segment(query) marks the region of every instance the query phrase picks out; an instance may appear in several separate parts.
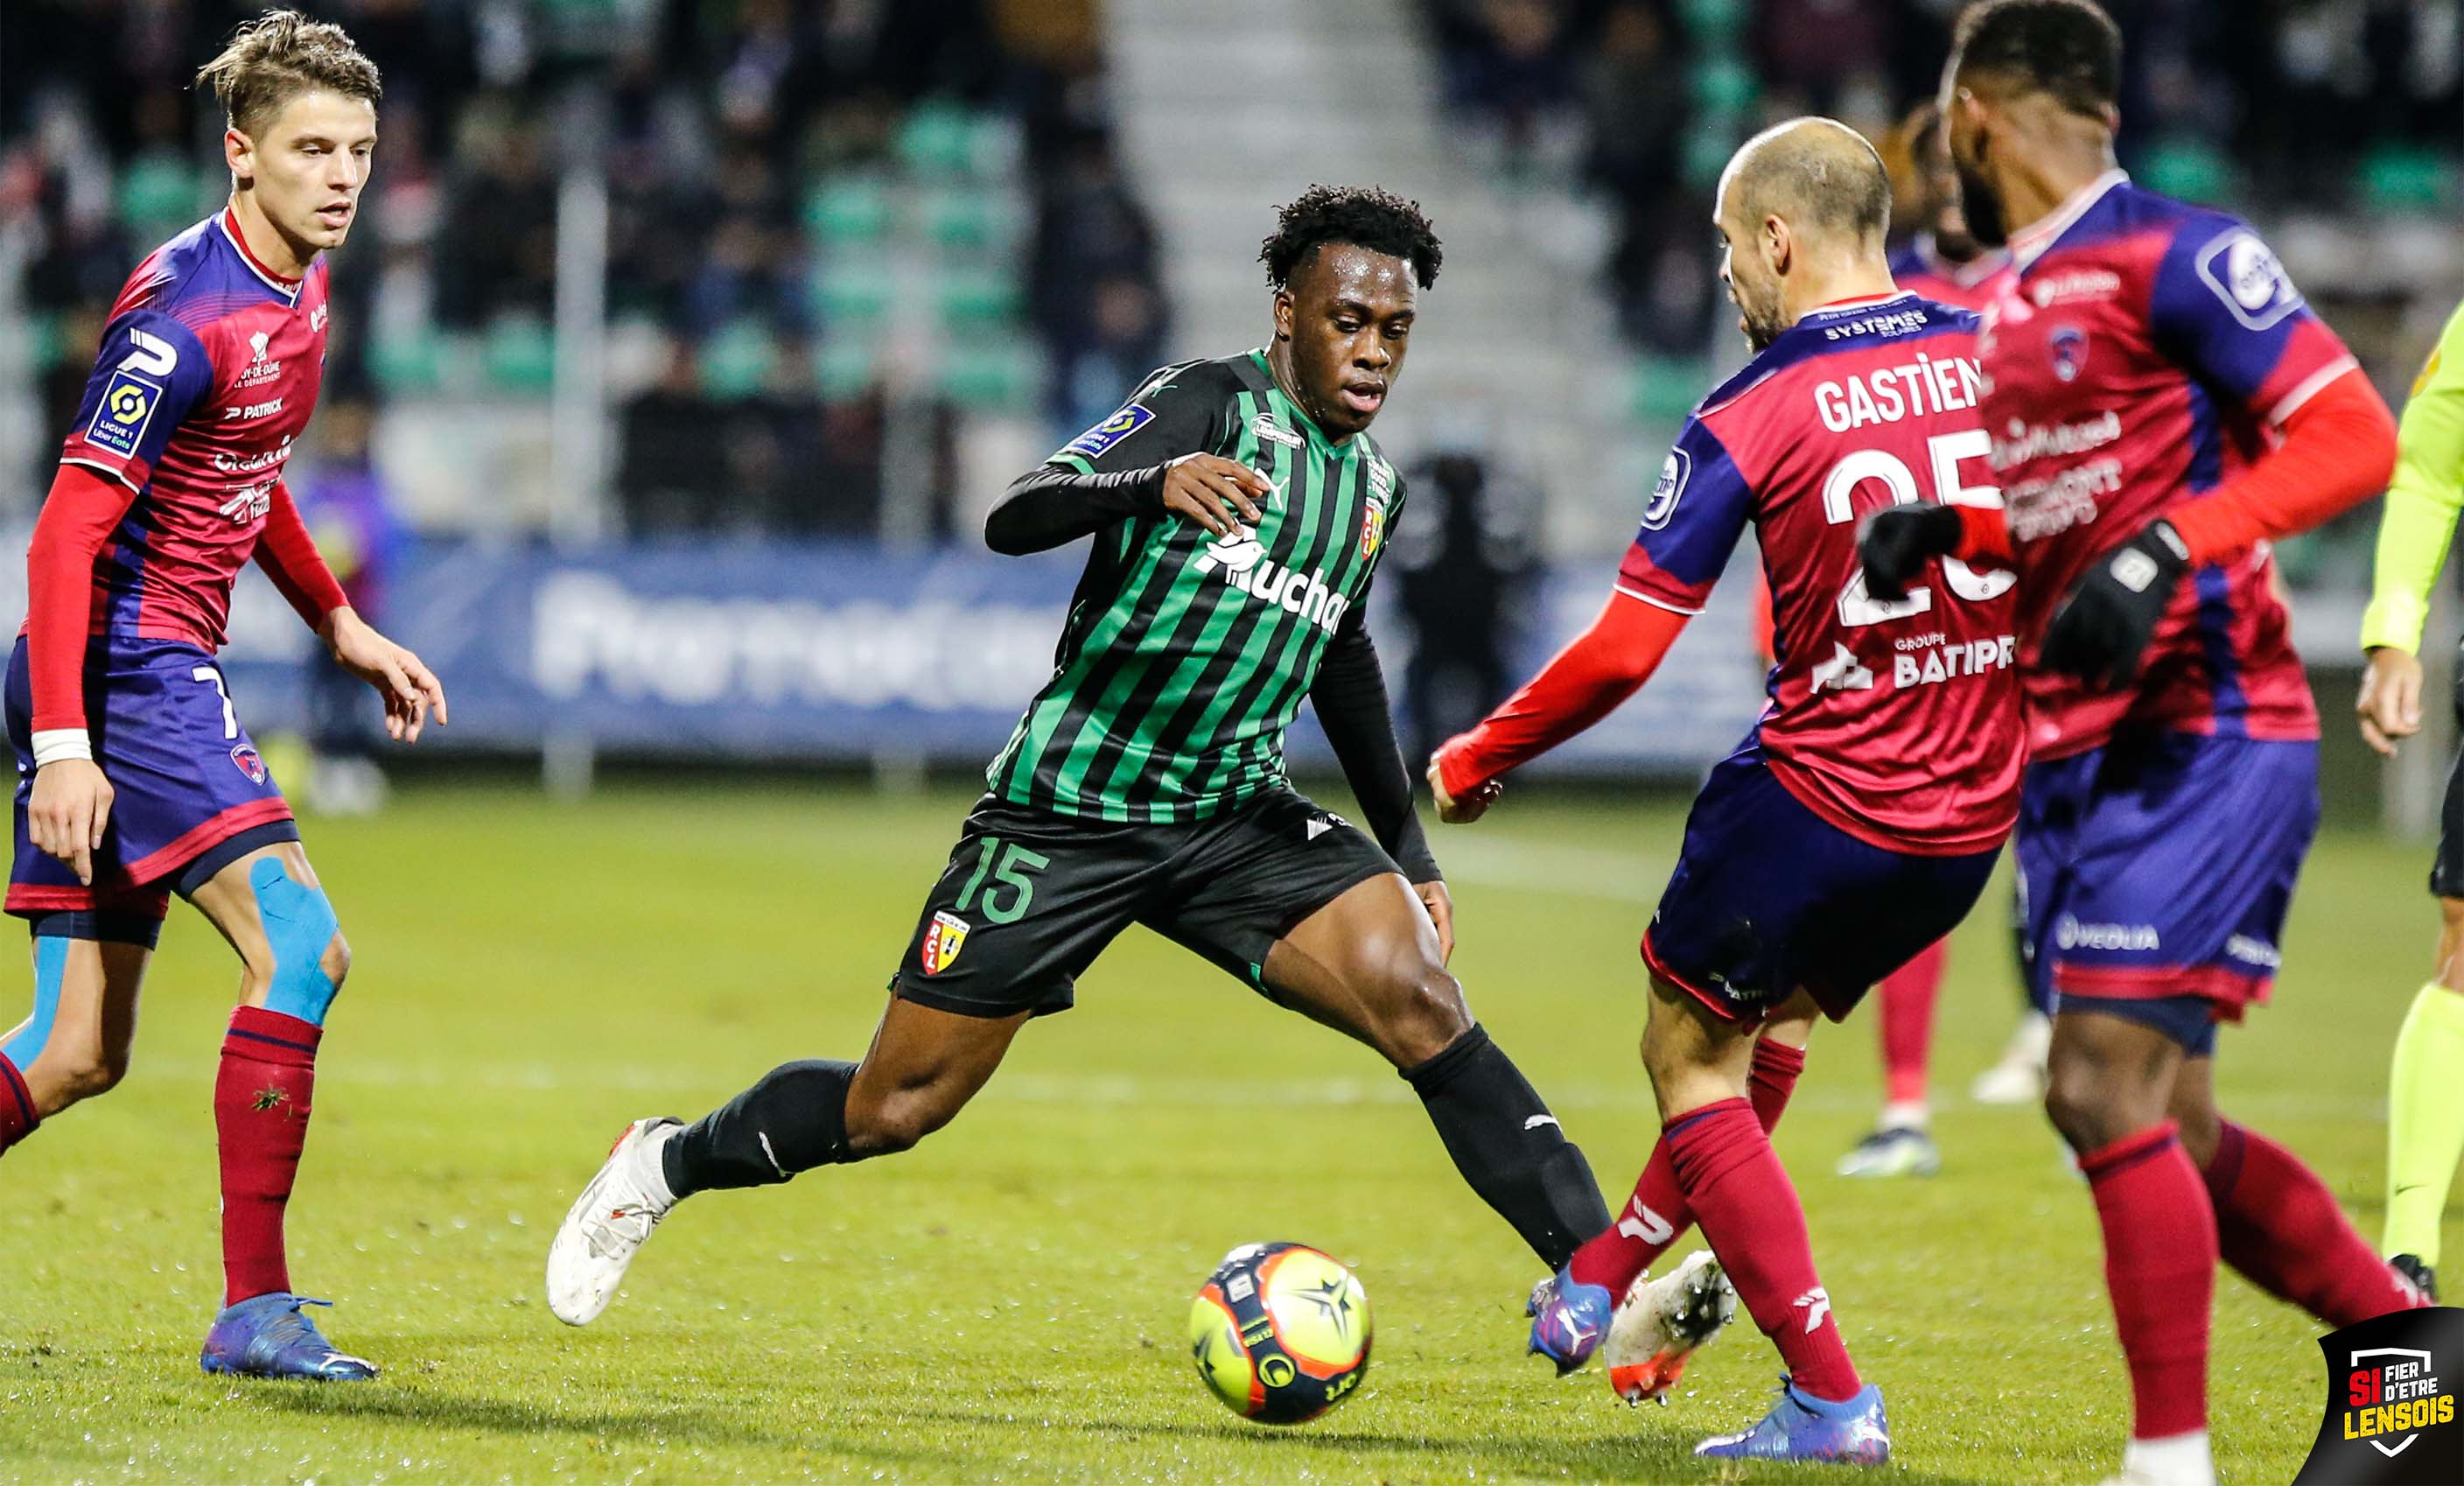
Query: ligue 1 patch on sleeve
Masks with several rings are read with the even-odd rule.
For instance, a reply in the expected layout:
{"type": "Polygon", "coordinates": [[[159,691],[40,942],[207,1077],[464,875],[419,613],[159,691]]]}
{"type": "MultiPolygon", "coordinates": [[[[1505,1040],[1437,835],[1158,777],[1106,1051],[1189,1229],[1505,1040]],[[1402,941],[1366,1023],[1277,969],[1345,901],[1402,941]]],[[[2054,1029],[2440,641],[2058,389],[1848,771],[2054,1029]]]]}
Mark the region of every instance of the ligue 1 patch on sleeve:
{"type": "Polygon", "coordinates": [[[1153,420],[1155,413],[1143,405],[1133,402],[1066,444],[1063,451],[1091,460],[1099,457],[1112,447],[1153,420]]]}
{"type": "Polygon", "coordinates": [[[164,391],[159,385],[123,369],[113,374],[84,436],[89,444],[126,457],[135,456],[164,391]]]}
{"type": "Polygon", "coordinates": [[[2255,331],[2270,328],[2302,306],[2303,301],[2274,253],[2250,230],[2235,226],[2201,249],[2195,265],[2199,276],[2244,326],[2255,331]]]}
{"type": "Polygon", "coordinates": [[[1642,528],[1655,531],[1664,529],[1675,513],[1692,473],[1692,460],[1689,453],[1681,447],[1673,449],[1666,458],[1641,518],[1642,528]]]}
{"type": "Polygon", "coordinates": [[[2316,1442],[2294,1486],[2449,1486],[2464,1479],[2464,1422],[2458,1419],[2457,1393],[2464,1385],[2464,1309],[2432,1307],[2391,1313],[2332,1333],[2319,1340],[2326,1362],[2327,1399],[2316,1442]]]}

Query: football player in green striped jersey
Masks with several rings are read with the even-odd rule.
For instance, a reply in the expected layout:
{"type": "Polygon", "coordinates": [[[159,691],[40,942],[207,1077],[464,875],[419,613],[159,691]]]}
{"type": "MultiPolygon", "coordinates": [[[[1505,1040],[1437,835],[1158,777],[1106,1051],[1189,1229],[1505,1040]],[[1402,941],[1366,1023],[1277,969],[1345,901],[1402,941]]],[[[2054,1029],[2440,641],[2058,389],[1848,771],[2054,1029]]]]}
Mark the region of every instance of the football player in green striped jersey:
{"type": "Polygon", "coordinates": [[[1407,498],[1402,478],[1366,432],[1392,394],[1442,249],[1418,206],[1379,190],[1318,187],[1286,207],[1261,252],[1271,295],[1271,338],[1265,348],[1161,368],[1135,388],[1121,409],[1014,482],[986,523],[988,544],[1012,555],[1089,541],[1049,676],[987,772],[987,787],[921,910],[870,1049],[861,1061],[791,1061],[693,1124],[654,1117],[629,1125],[552,1241],[546,1279],[552,1310],[577,1325],[601,1313],[648,1233],[684,1197],[709,1188],[774,1185],[813,1167],[902,1151],[947,1122],[990,1077],[1022,1025],[1072,1005],[1075,980],[1123,929],[1140,922],[1213,962],[1256,992],[1369,1044],[1411,1083],[1464,1178],[1552,1271],[1610,1220],[1587,1164],[1531,1087],[1476,1022],[1450,973],[1451,903],[1417,817],[1365,612],[1372,579],[1407,498]],[[1287,778],[1284,735],[1306,699],[1319,717],[1366,819],[1366,832],[1302,796],[1287,778]]]}

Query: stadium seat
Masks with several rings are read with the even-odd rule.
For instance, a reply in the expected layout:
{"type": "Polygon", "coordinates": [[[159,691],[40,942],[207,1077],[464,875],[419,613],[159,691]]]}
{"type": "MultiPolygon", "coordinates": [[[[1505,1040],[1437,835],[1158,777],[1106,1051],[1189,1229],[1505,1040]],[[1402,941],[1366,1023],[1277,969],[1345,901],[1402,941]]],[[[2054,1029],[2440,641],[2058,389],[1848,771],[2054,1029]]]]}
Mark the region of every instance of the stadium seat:
{"type": "Polygon", "coordinates": [[[2365,157],[2360,174],[2365,201],[2373,211],[2402,212],[2444,210],[2458,198],[2457,167],[2453,160],[2432,150],[2392,143],[2373,149],[2365,157]]]}
{"type": "Polygon", "coordinates": [[[880,238],[890,227],[889,194],[881,181],[864,178],[849,178],[817,182],[808,192],[803,203],[803,223],[816,240],[825,245],[870,243],[880,238]]]}
{"type": "Polygon", "coordinates": [[[761,392],[779,358],[779,346],[769,330],[757,319],[746,317],[736,320],[701,343],[697,361],[702,391],[715,401],[738,401],[761,392]]]}
{"type": "Polygon", "coordinates": [[[370,373],[389,395],[435,389],[443,382],[441,344],[431,328],[424,325],[412,330],[372,335],[367,353],[370,373]]]}
{"type": "Polygon", "coordinates": [[[2149,147],[2143,158],[2140,172],[2143,183],[2151,189],[2201,203],[2214,204],[2230,200],[2236,190],[2235,171],[2229,158],[2205,140],[2178,136],[2162,140],[2149,147]]]}
{"type": "Polygon", "coordinates": [[[142,239],[150,240],[170,235],[195,220],[204,209],[198,176],[186,160],[175,154],[151,151],[131,162],[120,178],[116,194],[116,209],[142,239]]]}
{"type": "Polygon", "coordinates": [[[876,381],[877,345],[870,338],[859,335],[825,336],[817,345],[814,355],[815,377],[823,400],[834,402],[855,395],[876,381]]]}
{"type": "Polygon", "coordinates": [[[885,264],[861,259],[828,264],[816,273],[813,282],[813,305],[825,325],[863,324],[879,321],[889,313],[895,292],[895,279],[885,264]]]}
{"type": "Polygon", "coordinates": [[[940,391],[951,403],[962,409],[976,410],[1022,410],[1029,401],[1040,375],[1038,360],[1023,342],[1009,340],[982,345],[955,347],[944,357],[939,373],[940,391]]]}
{"type": "Polygon", "coordinates": [[[973,173],[977,132],[967,112],[959,105],[944,102],[922,102],[913,109],[899,128],[895,147],[900,162],[911,172],[921,178],[946,179],[973,173]]]}
{"type": "Polygon", "coordinates": [[[504,315],[493,322],[486,334],[483,357],[488,379],[503,389],[526,392],[544,392],[553,384],[555,367],[554,333],[544,322],[528,315],[504,315]]]}
{"type": "Polygon", "coordinates": [[[925,199],[924,211],[928,233],[936,245],[946,250],[989,250],[1005,246],[1011,235],[1011,219],[1003,202],[984,190],[972,188],[956,188],[933,192],[925,199]]]}
{"type": "Polygon", "coordinates": [[[942,279],[938,289],[938,311],[944,323],[956,329],[974,331],[1008,327],[1016,322],[1023,299],[1016,279],[1003,272],[953,273],[942,279]]]}
{"type": "Polygon", "coordinates": [[[1692,410],[1711,382],[1708,369],[1695,363],[1645,357],[1638,361],[1630,397],[1630,410],[1637,421],[1652,429],[1672,431],[1692,410]]]}

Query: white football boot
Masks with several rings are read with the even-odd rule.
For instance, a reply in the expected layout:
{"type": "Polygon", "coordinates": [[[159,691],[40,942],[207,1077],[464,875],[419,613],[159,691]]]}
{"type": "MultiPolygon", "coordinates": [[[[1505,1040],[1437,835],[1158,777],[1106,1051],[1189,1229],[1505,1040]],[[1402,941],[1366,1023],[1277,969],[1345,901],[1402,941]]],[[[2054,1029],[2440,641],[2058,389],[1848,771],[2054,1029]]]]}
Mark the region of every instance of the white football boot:
{"type": "Polygon", "coordinates": [[[1611,1386],[1628,1404],[1638,1405],[1647,1399],[1665,1406],[1692,1353],[1717,1337],[1734,1316],[1738,1298],[1721,1265],[1708,1250],[1697,1251],[1662,1278],[1639,1280],[1615,1314],[1604,1350],[1611,1386]]]}
{"type": "Polygon", "coordinates": [[[632,1121],[618,1138],[602,1167],[575,1201],[553,1238],[545,1266],[548,1306],[560,1320],[579,1327],[596,1319],[613,1298],[635,1253],[675,1204],[664,1175],[661,1157],[666,1142],[682,1130],[682,1121],[663,1116],[632,1121]]]}
{"type": "Polygon", "coordinates": [[[2045,1095],[2051,1033],[2051,1019],[2033,1009],[2024,1012],[1998,1061],[1976,1077],[1969,1092],[1977,1102],[1991,1105],[2021,1105],[2038,1102],[2045,1095]]]}

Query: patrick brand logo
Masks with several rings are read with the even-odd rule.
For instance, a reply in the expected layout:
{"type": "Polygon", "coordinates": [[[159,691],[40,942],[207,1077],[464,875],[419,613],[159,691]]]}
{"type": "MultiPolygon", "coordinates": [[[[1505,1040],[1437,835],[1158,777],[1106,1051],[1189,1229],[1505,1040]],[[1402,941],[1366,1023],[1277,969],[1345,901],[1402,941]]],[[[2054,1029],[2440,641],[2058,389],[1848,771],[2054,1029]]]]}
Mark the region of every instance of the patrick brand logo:
{"type": "Polygon", "coordinates": [[[2400,1486],[2464,1481],[2464,1424],[2457,1421],[2455,1374],[2464,1366],[2464,1310],[2434,1307],[2392,1313],[2320,1339],[2327,1365],[2328,1395],[2317,1440],[2296,1486],[2400,1486]]]}

